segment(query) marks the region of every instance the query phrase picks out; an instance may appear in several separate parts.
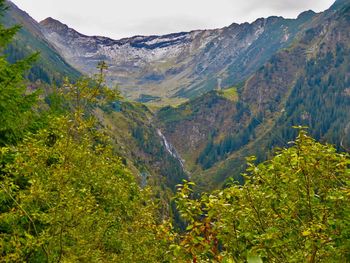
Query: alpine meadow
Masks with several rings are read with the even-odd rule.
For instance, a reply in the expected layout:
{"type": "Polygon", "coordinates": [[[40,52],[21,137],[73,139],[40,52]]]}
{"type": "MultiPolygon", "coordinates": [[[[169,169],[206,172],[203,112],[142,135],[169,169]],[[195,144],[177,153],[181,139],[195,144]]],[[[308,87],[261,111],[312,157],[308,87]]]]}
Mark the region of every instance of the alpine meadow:
{"type": "MultiPolygon", "coordinates": [[[[96,262],[155,263],[161,262],[270,263],[350,263],[350,0],[337,0],[323,12],[305,11],[293,18],[278,16],[257,19],[250,23],[233,23],[225,27],[146,36],[140,35],[117,40],[106,36],[87,36],[70,26],[51,16],[39,22],[14,3],[19,1],[0,0],[0,263],[96,262]]],[[[293,9],[289,0],[268,1],[264,4],[293,9]]],[[[82,19],[85,11],[83,2],[80,10],[71,9],[82,19]]],[[[201,12],[209,1],[203,0],[203,6],[191,11],[201,12]]],[[[29,0],[38,11],[42,7],[33,0],[29,0]]],[[[180,20],[169,18],[168,27],[180,20]]],[[[96,3],[96,14],[100,6],[108,3],[96,3]]],[[[139,14],[135,10],[135,26],[139,14]]],[[[158,13],[168,13],[159,7],[158,13]]]]}

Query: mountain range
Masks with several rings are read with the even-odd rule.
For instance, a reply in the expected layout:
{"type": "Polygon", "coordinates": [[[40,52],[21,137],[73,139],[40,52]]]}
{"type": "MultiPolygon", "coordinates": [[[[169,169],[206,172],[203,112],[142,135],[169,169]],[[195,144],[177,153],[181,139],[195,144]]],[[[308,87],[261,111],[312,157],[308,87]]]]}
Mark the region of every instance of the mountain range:
{"type": "Polygon", "coordinates": [[[121,154],[126,156],[138,170],[158,174],[159,170],[169,185],[173,185],[188,174],[202,189],[215,188],[234,178],[242,182],[241,172],[247,156],[255,155],[263,161],[276,146],[287,147],[297,132],[292,126],[305,125],[316,139],[334,144],[347,150],[350,145],[350,2],[346,0],[337,0],[329,9],[322,13],[307,11],[299,15],[297,19],[286,19],[279,17],[259,19],[252,23],[236,24],[220,29],[177,33],[163,36],[139,36],[118,40],[96,36],[86,36],[52,18],[48,18],[38,23],[12,4],[8,15],[13,23],[20,23],[23,27],[18,38],[17,50],[41,50],[42,58],[42,69],[46,70],[47,80],[58,79],[57,74],[76,77],[80,74],[94,74],[98,61],[105,60],[109,66],[107,77],[110,85],[118,85],[125,98],[148,104],[150,108],[130,101],[116,111],[99,112],[99,118],[113,133],[121,154]],[[166,166],[162,165],[164,154],[170,158],[166,166]],[[169,173],[169,166],[179,177],[174,179],[169,173]]]}
{"type": "Polygon", "coordinates": [[[111,84],[117,84],[126,97],[144,102],[153,101],[167,103],[174,103],[195,97],[213,89],[229,87],[243,81],[265,63],[276,51],[289,45],[296,36],[315,15],[311,10],[302,14],[296,19],[285,19],[281,17],[272,17],[265,19],[258,19],[254,23],[234,24],[224,28],[213,30],[201,30],[158,36],[139,36],[118,40],[114,40],[104,37],[95,37],[86,36],[52,18],[48,18],[40,22],[43,32],[47,38],[60,52],[69,63],[85,74],[90,74],[94,72],[98,61],[104,60],[110,65],[108,76],[111,84]]]}

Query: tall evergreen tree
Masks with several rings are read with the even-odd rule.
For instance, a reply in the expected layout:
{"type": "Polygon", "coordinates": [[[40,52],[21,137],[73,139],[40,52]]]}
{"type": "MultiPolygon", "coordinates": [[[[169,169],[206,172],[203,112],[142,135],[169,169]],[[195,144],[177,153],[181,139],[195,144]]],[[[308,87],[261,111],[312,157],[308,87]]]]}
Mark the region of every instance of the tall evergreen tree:
{"type": "MultiPolygon", "coordinates": [[[[9,28],[5,28],[0,22],[0,145],[12,144],[17,142],[23,135],[25,130],[30,126],[33,115],[33,107],[37,98],[37,92],[28,92],[25,84],[24,75],[38,55],[34,54],[24,59],[12,64],[8,62],[4,52],[5,48],[9,44],[20,27],[16,26],[9,28]]],[[[0,16],[2,17],[7,8],[4,0],[0,0],[0,16]]]]}

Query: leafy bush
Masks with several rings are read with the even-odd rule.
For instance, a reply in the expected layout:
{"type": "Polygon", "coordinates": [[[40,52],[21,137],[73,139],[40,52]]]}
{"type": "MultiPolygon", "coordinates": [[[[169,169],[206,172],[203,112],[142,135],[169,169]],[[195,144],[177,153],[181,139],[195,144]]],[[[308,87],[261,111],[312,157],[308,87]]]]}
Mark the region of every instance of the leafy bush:
{"type": "Polygon", "coordinates": [[[183,259],[220,261],[225,260],[230,260],[234,262],[243,262],[252,257],[258,257],[262,260],[269,262],[350,262],[350,256],[350,168],[350,159],[347,153],[337,153],[335,147],[328,145],[323,145],[315,141],[302,130],[297,138],[293,147],[278,151],[273,159],[258,165],[253,164],[254,158],[249,158],[248,167],[245,176],[246,181],[244,186],[234,184],[226,189],[203,195],[198,199],[191,199],[192,193],[191,184],[185,184],[179,191],[177,197],[177,205],[183,218],[189,223],[185,232],[180,234],[178,244],[173,246],[176,257],[183,259]]]}

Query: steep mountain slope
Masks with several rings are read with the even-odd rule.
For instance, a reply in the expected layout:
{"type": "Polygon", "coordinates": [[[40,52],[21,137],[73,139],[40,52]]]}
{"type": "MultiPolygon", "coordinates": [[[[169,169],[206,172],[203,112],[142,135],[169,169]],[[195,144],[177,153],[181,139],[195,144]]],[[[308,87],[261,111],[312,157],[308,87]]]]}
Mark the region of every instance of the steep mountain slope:
{"type": "Polygon", "coordinates": [[[182,166],[182,161],[176,155],[171,146],[164,138],[153,124],[153,113],[145,106],[140,103],[123,102],[119,101],[110,106],[102,109],[96,109],[95,114],[98,118],[101,124],[106,127],[111,138],[113,138],[115,149],[119,156],[123,157],[127,166],[133,170],[135,175],[139,175],[141,185],[152,185],[154,189],[160,189],[164,190],[168,188],[174,190],[176,185],[182,182],[183,179],[189,179],[182,166]]]}
{"type": "Polygon", "coordinates": [[[21,59],[35,52],[40,52],[40,60],[34,65],[29,74],[30,80],[34,81],[39,79],[47,83],[60,82],[62,81],[64,77],[69,77],[74,80],[82,74],[68,64],[65,60],[47,40],[41,31],[40,25],[26,13],[18,8],[16,5],[9,1],[7,3],[9,8],[3,19],[3,23],[8,27],[16,25],[20,25],[22,27],[16,35],[15,40],[8,48],[6,51],[8,58],[11,62],[21,59]]]}
{"type": "Polygon", "coordinates": [[[288,48],[277,53],[242,85],[237,88],[238,98],[233,101],[227,99],[217,92],[207,94],[177,108],[164,108],[158,114],[159,121],[165,135],[174,145],[186,162],[187,167],[196,176],[192,178],[200,183],[200,187],[206,188],[219,186],[227,177],[234,176],[240,180],[239,173],[244,165],[244,157],[251,155],[257,155],[260,160],[266,159],[266,153],[275,146],[288,146],[288,142],[294,138],[296,131],[292,129],[293,125],[307,125],[311,134],[317,139],[335,144],[348,150],[350,149],[350,92],[350,3],[346,1],[338,1],[330,9],[322,14],[316,15],[304,29],[304,33],[288,48]]]}
{"type": "Polygon", "coordinates": [[[71,64],[83,72],[92,73],[98,61],[104,60],[110,65],[109,76],[109,81],[114,84],[118,83],[123,93],[129,98],[145,101],[153,101],[161,98],[163,102],[180,100],[186,98],[192,98],[207,91],[215,89],[219,86],[226,87],[232,84],[241,82],[254,72],[277,51],[282,48],[289,46],[298,33],[316,14],[311,11],[302,14],[296,19],[284,19],[280,17],[272,17],[265,19],[258,19],[254,23],[234,24],[222,29],[196,31],[179,33],[162,36],[137,36],[130,38],[118,40],[95,36],[91,37],[83,35],[54,19],[48,18],[40,23],[46,36],[51,42],[71,64]]]}

